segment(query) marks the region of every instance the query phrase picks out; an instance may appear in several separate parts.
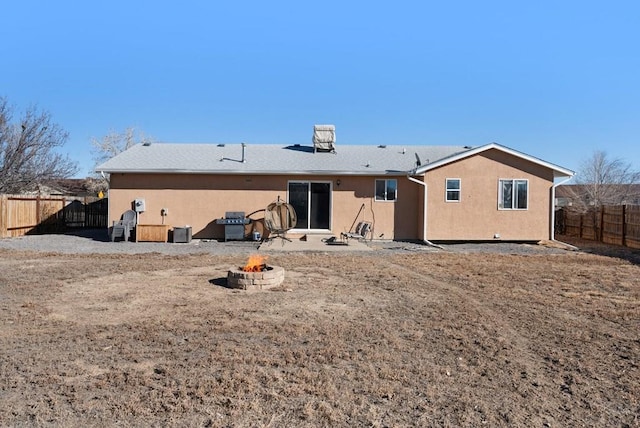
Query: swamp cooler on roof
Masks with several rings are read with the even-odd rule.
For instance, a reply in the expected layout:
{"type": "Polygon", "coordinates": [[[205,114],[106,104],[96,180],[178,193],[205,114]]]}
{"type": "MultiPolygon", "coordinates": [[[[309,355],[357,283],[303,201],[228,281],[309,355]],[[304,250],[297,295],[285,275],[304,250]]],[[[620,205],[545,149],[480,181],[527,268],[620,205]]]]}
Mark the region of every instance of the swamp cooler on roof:
{"type": "Polygon", "coordinates": [[[314,151],[327,151],[334,152],[336,139],[335,132],[335,125],[314,125],[314,132],[312,141],[314,145],[314,151]]]}

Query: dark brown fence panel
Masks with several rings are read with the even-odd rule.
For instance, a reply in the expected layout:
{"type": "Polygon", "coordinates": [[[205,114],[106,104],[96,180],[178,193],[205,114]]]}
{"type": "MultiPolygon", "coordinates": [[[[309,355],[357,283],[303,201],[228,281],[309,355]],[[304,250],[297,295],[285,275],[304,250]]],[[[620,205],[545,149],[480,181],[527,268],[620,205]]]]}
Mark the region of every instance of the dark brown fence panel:
{"type": "Polygon", "coordinates": [[[624,245],[624,206],[603,206],[600,212],[601,218],[601,241],[605,243],[619,245],[624,245]]]}
{"type": "Polygon", "coordinates": [[[606,206],[584,213],[578,213],[563,208],[556,214],[562,218],[556,223],[562,225],[562,230],[558,229],[558,233],[590,240],[596,240],[610,244],[627,246],[633,248],[640,248],[640,205],[625,205],[623,206],[606,206]]]}
{"type": "Polygon", "coordinates": [[[581,226],[580,237],[585,239],[592,240],[598,240],[598,235],[599,229],[598,227],[600,218],[597,212],[591,211],[581,215],[581,226]]]}
{"type": "Polygon", "coordinates": [[[85,205],[81,200],[75,199],[65,205],[63,213],[64,215],[64,222],[66,227],[73,228],[81,228],[85,226],[85,221],[86,217],[85,212],[85,205]]]}
{"type": "Polygon", "coordinates": [[[85,197],[81,200],[77,199],[68,202],[64,209],[64,221],[67,228],[107,228],[108,206],[108,198],[85,197]]]}
{"type": "Polygon", "coordinates": [[[558,212],[557,216],[562,216],[561,225],[562,223],[565,229],[558,231],[569,236],[580,237],[581,233],[582,226],[581,217],[579,214],[570,212],[565,209],[563,209],[558,212]]]}
{"type": "Polygon", "coordinates": [[[625,245],[632,248],[636,248],[640,249],[640,205],[630,205],[625,207],[625,245]]]}
{"type": "Polygon", "coordinates": [[[108,198],[103,198],[101,199],[96,199],[90,202],[86,202],[84,206],[85,208],[85,222],[84,227],[89,228],[106,228],[108,225],[108,198]]]}

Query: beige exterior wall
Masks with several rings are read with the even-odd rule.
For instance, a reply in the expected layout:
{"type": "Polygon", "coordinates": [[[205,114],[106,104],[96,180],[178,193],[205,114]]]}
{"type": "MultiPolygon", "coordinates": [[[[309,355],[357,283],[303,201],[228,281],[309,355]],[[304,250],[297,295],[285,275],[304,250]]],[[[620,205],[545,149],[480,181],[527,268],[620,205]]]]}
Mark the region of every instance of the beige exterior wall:
{"type": "MultiPolygon", "coordinates": [[[[287,200],[288,181],[313,181],[330,182],[332,187],[331,216],[331,233],[337,236],[342,232],[350,230],[354,221],[366,220],[373,222],[373,237],[377,239],[409,239],[418,237],[417,209],[422,203],[419,198],[421,190],[419,185],[410,182],[404,177],[398,177],[398,202],[382,202],[374,200],[375,182],[376,177],[346,176],[239,176],[180,174],[129,174],[113,173],[110,178],[109,205],[109,223],[119,219],[123,212],[132,208],[132,202],[138,198],[144,198],[146,209],[139,217],[140,224],[163,224],[161,209],[166,208],[169,214],[164,218],[164,223],[173,226],[191,225],[194,238],[224,238],[224,226],[215,224],[216,219],[224,217],[226,211],[243,211],[253,219],[258,221],[265,216],[261,211],[278,198],[287,200]]],[[[260,221],[247,228],[247,235],[254,226],[264,234],[260,221]]]]}
{"type": "Polygon", "coordinates": [[[497,233],[502,240],[536,240],[549,239],[550,231],[551,190],[553,183],[553,170],[497,150],[490,150],[427,172],[425,179],[428,188],[427,229],[427,240],[492,240],[497,233]],[[529,183],[528,188],[528,210],[498,210],[498,191],[500,179],[527,179],[529,183]],[[447,178],[461,178],[461,202],[445,202],[445,183],[447,178]]]}
{"type": "MultiPolygon", "coordinates": [[[[191,225],[194,238],[224,238],[224,226],[215,224],[215,220],[224,217],[226,211],[243,211],[256,222],[245,229],[248,236],[253,228],[266,235],[261,221],[264,216],[262,210],[278,198],[288,201],[288,182],[293,181],[331,182],[331,208],[330,231],[322,231],[337,236],[342,232],[349,231],[356,222],[364,220],[373,222],[373,239],[423,239],[424,187],[403,177],[323,176],[310,176],[159,174],[114,174],[110,175],[109,208],[110,223],[119,219],[123,212],[132,208],[132,202],[138,198],[145,198],[146,211],[140,215],[139,222],[145,224],[167,224],[173,226],[191,225]],[[398,198],[395,202],[374,201],[375,179],[396,178],[398,183],[398,198]],[[163,220],[160,212],[165,207],[169,213],[163,220]]],[[[502,240],[537,240],[548,239],[550,235],[551,190],[553,183],[553,170],[501,151],[492,149],[427,172],[424,178],[427,185],[427,222],[426,238],[433,241],[444,240],[493,240],[497,233],[502,240]],[[528,179],[528,210],[498,210],[498,188],[500,179],[528,179]],[[445,202],[445,184],[447,178],[461,178],[461,202],[445,202]]],[[[289,232],[292,237],[308,232],[301,230],[289,232]]]]}

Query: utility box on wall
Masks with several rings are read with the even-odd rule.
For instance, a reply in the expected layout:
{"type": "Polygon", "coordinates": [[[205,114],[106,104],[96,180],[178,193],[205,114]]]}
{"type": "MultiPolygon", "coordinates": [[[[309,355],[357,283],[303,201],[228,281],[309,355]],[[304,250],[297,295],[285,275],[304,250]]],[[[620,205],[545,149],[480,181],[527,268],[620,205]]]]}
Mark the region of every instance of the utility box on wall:
{"type": "Polygon", "coordinates": [[[139,198],[134,200],[134,211],[139,212],[143,212],[146,210],[145,207],[145,201],[143,198],[139,198]]]}

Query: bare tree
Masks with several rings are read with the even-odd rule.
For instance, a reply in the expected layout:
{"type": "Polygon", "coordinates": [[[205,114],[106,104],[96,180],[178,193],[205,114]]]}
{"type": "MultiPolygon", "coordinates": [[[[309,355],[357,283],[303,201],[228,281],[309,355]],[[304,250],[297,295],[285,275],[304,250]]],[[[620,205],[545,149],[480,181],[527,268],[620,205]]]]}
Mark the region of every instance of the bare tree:
{"type": "Polygon", "coordinates": [[[4,97],[0,97],[0,193],[19,193],[33,188],[38,184],[46,180],[71,177],[78,172],[77,163],[73,161],[66,155],[62,155],[56,151],[65,144],[69,134],[58,125],[52,122],[49,112],[40,111],[35,107],[29,107],[21,118],[14,124],[13,119],[13,108],[4,97]]]}
{"type": "MultiPolygon", "coordinates": [[[[155,142],[154,138],[145,136],[143,132],[137,130],[133,127],[128,127],[122,132],[113,131],[99,139],[94,137],[91,139],[93,159],[95,163],[94,168],[100,165],[115,156],[139,143],[148,143],[155,142]]],[[[109,185],[108,180],[108,175],[95,173],[91,189],[97,192],[107,190],[109,185]]]]}
{"type": "Polygon", "coordinates": [[[137,130],[133,127],[128,127],[122,132],[113,131],[99,139],[94,137],[91,139],[93,159],[96,167],[122,152],[140,143],[146,143],[155,142],[154,138],[145,136],[143,132],[137,130]]]}
{"type": "Polygon", "coordinates": [[[592,207],[599,207],[605,205],[619,205],[629,203],[638,198],[638,183],[640,183],[640,171],[634,171],[631,164],[621,159],[612,159],[603,151],[595,151],[589,158],[583,161],[576,177],[577,186],[574,187],[574,200],[577,204],[577,208],[585,211],[592,207]]]}
{"type": "Polygon", "coordinates": [[[603,207],[609,205],[621,205],[637,203],[640,196],[640,172],[634,171],[631,164],[620,159],[612,159],[603,151],[595,151],[591,156],[582,162],[577,174],[575,185],[566,186],[564,190],[571,201],[571,205],[568,209],[585,215],[589,220],[594,233],[597,240],[602,240],[602,225],[603,207]]]}

